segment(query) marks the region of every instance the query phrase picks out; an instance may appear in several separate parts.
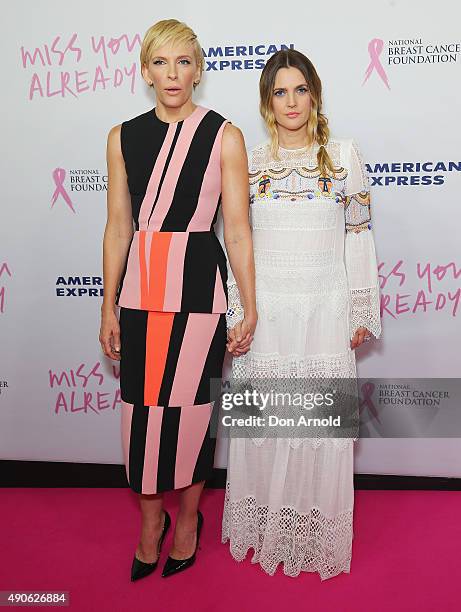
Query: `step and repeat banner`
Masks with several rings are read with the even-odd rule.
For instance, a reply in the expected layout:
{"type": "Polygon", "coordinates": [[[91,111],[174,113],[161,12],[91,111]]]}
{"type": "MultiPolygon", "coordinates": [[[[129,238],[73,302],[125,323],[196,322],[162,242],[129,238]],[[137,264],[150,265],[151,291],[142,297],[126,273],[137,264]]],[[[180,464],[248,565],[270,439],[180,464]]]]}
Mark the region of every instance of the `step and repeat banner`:
{"type": "MultiPolygon", "coordinates": [[[[102,356],[98,340],[102,282],[102,240],[106,216],[107,171],[105,157],[109,128],[154,107],[153,93],[142,80],[139,64],[140,45],[146,29],[160,19],[175,18],[186,22],[197,32],[206,58],[206,73],[194,96],[195,102],[217,110],[242,129],[249,149],[267,138],[258,110],[258,79],[269,55],[282,48],[296,48],[311,58],[323,82],[325,110],[334,136],[356,139],[370,172],[375,236],[380,271],[383,336],[357,350],[359,376],[372,382],[362,384],[362,412],[370,432],[384,419],[396,422],[393,436],[364,438],[356,444],[356,472],[367,473],[461,476],[461,447],[456,419],[461,403],[455,379],[459,378],[461,252],[459,247],[461,171],[459,104],[461,55],[460,8],[450,0],[440,0],[436,6],[443,19],[435,19],[432,1],[377,2],[332,0],[325,9],[310,0],[287,10],[275,0],[223,4],[169,0],[168,9],[143,0],[134,3],[81,1],[76,5],[50,0],[34,3],[21,0],[4,5],[8,26],[1,39],[3,65],[2,192],[0,235],[0,459],[121,463],[119,367],[102,356]],[[413,405],[430,429],[414,429],[413,436],[399,437],[399,418],[407,405],[413,405]],[[436,423],[448,413],[454,418],[451,430],[439,436],[436,423]]],[[[227,440],[219,441],[215,466],[226,467],[227,440]]]]}

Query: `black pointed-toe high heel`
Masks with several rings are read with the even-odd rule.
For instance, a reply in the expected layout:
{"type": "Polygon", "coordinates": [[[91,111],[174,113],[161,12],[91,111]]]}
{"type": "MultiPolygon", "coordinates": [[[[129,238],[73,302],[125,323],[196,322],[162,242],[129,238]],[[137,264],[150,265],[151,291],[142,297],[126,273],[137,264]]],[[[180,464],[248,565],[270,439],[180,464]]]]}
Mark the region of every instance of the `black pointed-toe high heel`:
{"type": "Polygon", "coordinates": [[[165,514],[163,530],[159,539],[157,548],[158,556],[156,561],[151,563],[146,563],[138,559],[135,554],[132,564],[131,573],[131,581],[134,581],[149,575],[156,569],[160,555],[163,541],[171,524],[171,519],[167,511],[165,509],[164,514],[165,514]]]}
{"type": "Polygon", "coordinates": [[[188,558],[180,560],[168,556],[167,560],[163,568],[162,577],[167,577],[179,572],[183,571],[193,565],[195,561],[197,549],[198,549],[200,535],[204,521],[202,513],[198,510],[196,545],[195,550],[192,556],[188,558]]]}

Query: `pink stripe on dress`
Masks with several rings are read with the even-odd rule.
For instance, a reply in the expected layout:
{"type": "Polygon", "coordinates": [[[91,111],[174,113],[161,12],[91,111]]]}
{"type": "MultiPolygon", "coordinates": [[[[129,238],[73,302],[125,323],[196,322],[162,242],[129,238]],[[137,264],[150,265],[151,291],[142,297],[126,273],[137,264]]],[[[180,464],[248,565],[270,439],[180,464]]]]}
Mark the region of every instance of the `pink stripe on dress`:
{"type": "Polygon", "coordinates": [[[163,413],[163,407],[149,406],[148,420],[145,443],[145,448],[142,483],[142,494],[153,494],[157,492],[157,483],[158,463],[163,413]]]}
{"type": "Polygon", "coordinates": [[[121,430],[122,448],[126,472],[128,483],[129,481],[129,466],[130,444],[131,428],[133,409],[133,404],[126,403],[122,399],[121,406],[121,430]]]}
{"type": "Polygon", "coordinates": [[[222,279],[220,271],[218,265],[216,271],[216,276],[214,290],[214,296],[213,301],[212,312],[219,312],[221,313],[227,311],[227,302],[222,279]]]}
{"type": "Polygon", "coordinates": [[[197,206],[187,228],[188,231],[206,231],[210,228],[221,191],[221,153],[222,137],[225,126],[229,121],[224,121],[217,134],[211,151],[209,160],[202,183],[197,206]]]}
{"type": "Polygon", "coordinates": [[[150,265],[151,245],[153,236],[151,232],[145,230],[145,252],[147,275],[147,294],[149,297],[151,291],[150,284],[150,265]]]}
{"type": "Polygon", "coordinates": [[[182,406],[181,411],[178,435],[174,487],[175,489],[183,487],[191,484],[198,457],[209,423],[212,410],[212,403],[192,406],[182,406]]]}
{"type": "Polygon", "coordinates": [[[192,114],[185,120],[183,124],[161,188],[160,194],[153,212],[148,228],[153,231],[159,231],[171,205],[179,176],[197,128],[203,118],[210,110],[200,106],[199,105],[192,114]]]}
{"type": "Polygon", "coordinates": [[[195,396],[198,388],[209,349],[221,315],[217,313],[190,313],[188,319],[178,360],[169,402],[169,406],[189,406],[194,404],[195,396]]]}
{"type": "Polygon", "coordinates": [[[147,229],[148,221],[157,193],[158,188],[165,165],[173,140],[176,130],[176,124],[170,124],[150,177],[146,192],[141,205],[139,216],[139,227],[142,231],[147,229]]]}
{"type": "Polygon", "coordinates": [[[167,265],[165,294],[164,303],[164,310],[172,312],[180,311],[181,307],[183,282],[183,275],[185,255],[188,238],[188,234],[184,232],[174,232],[171,239],[167,265]]]}
{"type": "Polygon", "coordinates": [[[139,307],[141,300],[140,275],[139,258],[139,232],[135,232],[129,251],[126,272],[123,280],[122,289],[120,294],[118,303],[120,306],[133,307],[139,307]]]}

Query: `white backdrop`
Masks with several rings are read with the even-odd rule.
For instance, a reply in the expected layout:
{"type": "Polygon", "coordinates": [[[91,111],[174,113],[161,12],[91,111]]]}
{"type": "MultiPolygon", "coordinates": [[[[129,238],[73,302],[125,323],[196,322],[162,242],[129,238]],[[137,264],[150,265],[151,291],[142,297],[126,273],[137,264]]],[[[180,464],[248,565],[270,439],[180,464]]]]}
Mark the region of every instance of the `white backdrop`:
{"type": "MultiPolygon", "coordinates": [[[[194,101],[215,109],[241,128],[249,148],[267,138],[258,111],[258,81],[264,60],[284,43],[306,53],[316,66],[324,86],[324,105],[334,137],[355,137],[371,170],[375,240],[382,273],[383,338],[359,349],[359,374],[363,377],[459,377],[460,309],[459,193],[461,186],[459,91],[461,51],[459,28],[461,9],[449,0],[438,0],[437,9],[442,18],[434,18],[434,3],[422,0],[368,2],[364,0],[332,0],[324,10],[309,0],[287,11],[275,0],[219,4],[209,1],[197,3],[170,0],[168,13],[143,0],[134,3],[81,0],[77,6],[52,0],[35,3],[18,0],[3,7],[7,29],[1,39],[3,67],[3,146],[0,263],[0,459],[122,463],[119,428],[118,366],[102,357],[98,342],[106,188],[105,148],[108,129],[155,106],[151,90],[142,82],[138,62],[140,43],[147,28],[159,19],[174,17],[187,22],[196,30],[207,57],[207,71],[194,101]]],[[[461,476],[460,438],[426,439],[362,439],[356,446],[356,472],[461,476]]],[[[215,466],[226,466],[226,441],[218,446],[215,466]]],[[[460,398],[453,392],[443,407],[458,410],[460,398]]]]}

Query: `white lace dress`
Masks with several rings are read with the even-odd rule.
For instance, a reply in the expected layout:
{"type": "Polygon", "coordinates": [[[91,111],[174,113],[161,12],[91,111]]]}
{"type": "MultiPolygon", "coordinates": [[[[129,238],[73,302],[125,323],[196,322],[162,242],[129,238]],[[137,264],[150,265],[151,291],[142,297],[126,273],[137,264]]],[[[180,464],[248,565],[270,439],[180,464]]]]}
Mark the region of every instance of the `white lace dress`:
{"type": "MultiPolygon", "coordinates": [[[[356,377],[355,353],[350,348],[350,340],[359,326],[366,327],[377,339],[381,334],[377,263],[371,225],[369,183],[358,149],[353,140],[331,140],[326,147],[337,171],[334,179],[321,176],[317,166],[317,147],[291,150],[281,148],[277,162],[271,156],[268,142],[250,151],[249,162],[251,206],[250,211],[255,255],[258,322],[251,349],[246,355],[233,359],[233,376],[249,375],[304,378],[315,377],[356,377]]],[[[280,563],[286,575],[297,576],[301,571],[318,572],[322,580],[350,570],[353,530],[353,438],[232,438],[230,442],[222,537],[223,542],[230,541],[230,553],[238,561],[243,560],[251,547],[254,552],[251,560],[273,576],[280,563]]],[[[228,326],[232,327],[243,316],[235,280],[229,282],[228,326]]]]}

